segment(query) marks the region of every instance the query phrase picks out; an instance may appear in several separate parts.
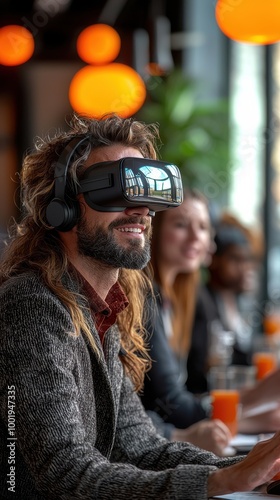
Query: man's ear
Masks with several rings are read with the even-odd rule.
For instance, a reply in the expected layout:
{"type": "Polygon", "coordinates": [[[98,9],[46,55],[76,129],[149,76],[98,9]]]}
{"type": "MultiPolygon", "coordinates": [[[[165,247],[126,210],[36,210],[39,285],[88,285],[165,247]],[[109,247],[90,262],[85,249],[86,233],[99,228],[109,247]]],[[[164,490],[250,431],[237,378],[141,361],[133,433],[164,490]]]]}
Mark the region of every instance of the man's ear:
{"type": "Polygon", "coordinates": [[[80,213],[80,218],[85,216],[86,212],[86,209],[87,205],[84,198],[83,194],[78,194],[77,197],[77,203],[79,203],[80,213]]]}

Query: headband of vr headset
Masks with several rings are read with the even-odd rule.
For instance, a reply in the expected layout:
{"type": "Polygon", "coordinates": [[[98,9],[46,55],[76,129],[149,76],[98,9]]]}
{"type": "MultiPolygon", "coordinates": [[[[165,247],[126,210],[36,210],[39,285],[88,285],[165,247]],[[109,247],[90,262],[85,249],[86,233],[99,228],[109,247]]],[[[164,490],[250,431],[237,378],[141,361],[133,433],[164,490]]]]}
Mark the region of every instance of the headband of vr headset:
{"type": "Polygon", "coordinates": [[[81,145],[90,140],[90,136],[73,138],[64,149],[56,162],[54,174],[55,181],[54,192],[54,197],[46,208],[46,217],[49,224],[58,230],[66,232],[73,228],[78,221],[80,214],[80,207],[77,199],[77,194],[82,193],[87,204],[96,211],[107,212],[124,211],[127,207],[144,206],[149,207],[149,214],[154,215],[156,211],[164,210],[171,207],[179,206],[183,200],[183,187],[180,172],[177,166],[165,162],[143,158],[128,157],[115,161],[109,161],[93,164],[86,169],[79,181],[79,187],[77,193],[67,193],[67,177],[69,166],[75,152],[81,145]]]}

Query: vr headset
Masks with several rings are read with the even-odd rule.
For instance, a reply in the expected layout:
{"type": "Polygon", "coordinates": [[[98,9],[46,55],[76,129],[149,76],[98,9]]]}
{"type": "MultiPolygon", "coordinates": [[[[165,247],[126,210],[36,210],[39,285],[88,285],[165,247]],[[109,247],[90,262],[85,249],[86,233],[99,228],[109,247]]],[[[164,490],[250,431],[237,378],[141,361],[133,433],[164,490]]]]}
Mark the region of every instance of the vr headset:
{"type": "Polygon", "coordinates": [[[49,224],[61,231],[68,231],[77,223],[79,216],[79,203],[75,199],[77,194],[82,193],[87,204],[96,211],[107,212],[124,211],[127,207],[144,206],[149,207],[149,215],[154,216],[155,212],[180,205],[183,200],[183,187],[180,172],[177,166],[166,162],[142,158],[128,157],[115,161],[99,162],[88,167],[83,174],[79,181],[78,192],[70,197],[66,190],[68,168],[74,153],[84,141],[90,140],[90,136],[81,138],[75,138],[67,145],[59,158],[55,168],[55,196],[48,206],[46,212],[46,216],[49,224]]]}
{"type": "Polygon", "coordinates": [[[128,157],[115,161],[102,162],[91,165],[85,172],[80,181],[79,193],[83,193],[86,203],[92,208],[98,211],[123,211],[126,207],[141,206],[146,206],[153,212],[180,205],[182,201],[182,186],[180,173],[177,166],[160,161],[131,157],[128,157]]]}

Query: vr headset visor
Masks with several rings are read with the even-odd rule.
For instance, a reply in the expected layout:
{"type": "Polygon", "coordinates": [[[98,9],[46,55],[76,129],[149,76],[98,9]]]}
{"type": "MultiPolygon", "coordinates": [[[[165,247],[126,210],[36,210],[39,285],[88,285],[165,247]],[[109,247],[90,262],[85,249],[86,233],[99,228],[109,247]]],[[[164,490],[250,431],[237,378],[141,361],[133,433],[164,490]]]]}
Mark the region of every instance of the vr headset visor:
{"type": "Polygon", "coordinates": [[[89,166],[79,181],[80,185],[78,192],[83,194],[86,202],[90,207],[98,211],[121,211],[128,207],[139,206],[147,206],[151,212],[155,212],[169,208],[179,206],[183,200],[183,189],[180,171],[176,165],[161,161],[142,158],[128,157],[115,161],[101,162],[89,166]]]}

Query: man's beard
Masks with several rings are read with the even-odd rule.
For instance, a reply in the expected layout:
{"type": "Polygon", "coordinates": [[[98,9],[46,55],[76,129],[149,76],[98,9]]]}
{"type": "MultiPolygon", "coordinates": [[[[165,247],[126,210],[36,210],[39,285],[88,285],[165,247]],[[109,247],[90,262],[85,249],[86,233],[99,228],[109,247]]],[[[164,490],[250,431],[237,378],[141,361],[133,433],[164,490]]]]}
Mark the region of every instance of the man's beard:
{"type": "Polygon", "coordinates": [[[128,218],[110,222],[107,232],[100,225],[96,224],[92,227],[89,226],[85,219],[80,219],[77,227],[78,249],[80,255],[93,258],[115,268],[142,269],[146,266],[150,259],[150,248],[151,228],[145,236],[144,248],[141,240],[132,237],[129,241],[127,237],[127,247],[121,246],[115,239],[113,229],[124,225],[137,223],[146,224],[135,217],[128,219],[128,218]]]}

